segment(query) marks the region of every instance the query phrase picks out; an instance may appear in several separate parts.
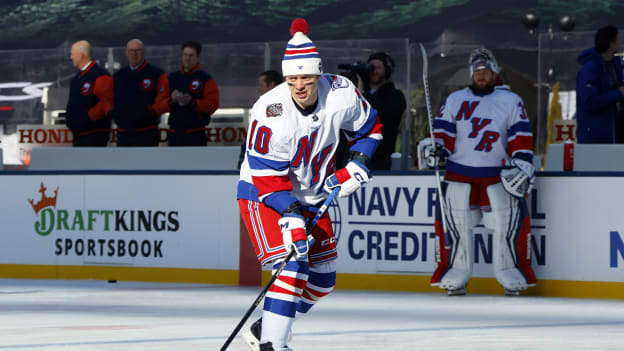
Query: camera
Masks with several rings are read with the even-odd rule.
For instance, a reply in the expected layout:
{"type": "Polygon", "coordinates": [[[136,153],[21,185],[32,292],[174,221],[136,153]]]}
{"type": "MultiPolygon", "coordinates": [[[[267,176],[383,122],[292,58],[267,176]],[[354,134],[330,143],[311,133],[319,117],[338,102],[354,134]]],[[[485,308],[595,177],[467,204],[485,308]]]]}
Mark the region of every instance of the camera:
{"type": "Polygon", "coordinates": [[[367,82],[369,78],[368,74],[374,70],[374,65],[361,61],[357,61],[351,64],[338,64],[338,69],[343,70],[340,74],[350,79],[353,83],[357,85],[357,77],[359,76],[362,81],[367,82]]]}
{"type": "Polygon", "coordinates": [[[354,72],[360,74],[367,74],[373,71],[375,67],[371,64],[360,61],[358,61],[352,64],[338,64],[338,69],[346,70],[354,72]]]}

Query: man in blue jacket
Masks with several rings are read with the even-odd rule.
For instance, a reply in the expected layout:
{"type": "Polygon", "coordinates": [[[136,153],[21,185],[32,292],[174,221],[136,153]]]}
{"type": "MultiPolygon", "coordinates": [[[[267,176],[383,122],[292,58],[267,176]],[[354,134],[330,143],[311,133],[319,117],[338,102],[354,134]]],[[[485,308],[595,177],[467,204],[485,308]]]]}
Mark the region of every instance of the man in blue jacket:
{"type": "Polygon", "coordinates": [[[577,142],[588,144],[603,144],[624,143],[624,93],[622,65],[621,57],[613,55],[621,50],[621,42],[617,27],[613,26],[607,26],[598,30],[595,36],[595,47],[584,50],[579,56],[577,60],[582,66],[577,75],[576,86],[577,120],[577,142]]]}
{"type": "Polygon", "coordinates": [[[159,145],[159,127],[160,117],[167,109],[167,101],[166,86],[168,82],[167,74],[161,69],[145,61],[145,48],[143,42],[138,39],[131,39],[126,46],[126,55],[128,59],[128,65],[115,73],[113,77],[113,108],[111,112],[111,116],[117,124],[117,146],[139,146],[146,147],[159,145]]]}

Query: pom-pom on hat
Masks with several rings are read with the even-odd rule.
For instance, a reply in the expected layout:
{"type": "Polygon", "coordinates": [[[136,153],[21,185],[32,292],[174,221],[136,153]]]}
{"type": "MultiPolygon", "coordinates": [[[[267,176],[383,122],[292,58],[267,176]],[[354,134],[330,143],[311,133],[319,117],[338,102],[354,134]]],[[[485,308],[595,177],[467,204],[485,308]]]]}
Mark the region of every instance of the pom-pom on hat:
{"type": "Polygon", "coordinates": [[[282,63],[282,70],[283,76],[302,75],[320,75],[323,73],[322,68],[322,62],[319,54],[314,44],[306,35],[309,29],[307,22],[302,18],[296,18],[291,25],[290,32],[293,37],[287,45],[282,63]]]}

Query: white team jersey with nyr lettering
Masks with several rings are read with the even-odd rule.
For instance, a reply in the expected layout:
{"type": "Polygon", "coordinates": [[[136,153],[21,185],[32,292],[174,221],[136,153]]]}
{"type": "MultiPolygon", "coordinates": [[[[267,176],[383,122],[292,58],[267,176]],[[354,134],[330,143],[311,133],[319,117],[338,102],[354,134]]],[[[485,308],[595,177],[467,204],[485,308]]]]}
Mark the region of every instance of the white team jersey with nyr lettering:
{"type": "Polygon", "coordinates": [[[532,163],[533,153],[533,138],[529,122],[522,99],[516,94],[505,88],[497,87],[492,93],[485,95],[476,95],[468,88],[452,93],[448,98],[434,122],[434,131],[436,139],[443,141],[446,149],[449,153],[446,169],[450,172],[472,177],[487,177],[498,176],[502,167],[509,162],[512,157],[519,158],[532,163]]]}
{"type": "Polygon", "coordinates": [[[335,172],[335,154],[341,130],[345,131],[349,139],[357,140],[354,147],[365,154],[370,145],[365,140],[374,140],[375,146],[381,138],[381,126],[378,121],[376,112],[354,87],[347,78],[323,73],[318,84],[318,104],[314,111],[305,115],[296,107],[286,81],[259,98],[252,108],[247,140],[245,158],[241,166],[238,197],[258,201],[275,192],[287,191],[304,205],[313,206],[324,200],[328,195],[322,191],[325,178],[335,172]]]}

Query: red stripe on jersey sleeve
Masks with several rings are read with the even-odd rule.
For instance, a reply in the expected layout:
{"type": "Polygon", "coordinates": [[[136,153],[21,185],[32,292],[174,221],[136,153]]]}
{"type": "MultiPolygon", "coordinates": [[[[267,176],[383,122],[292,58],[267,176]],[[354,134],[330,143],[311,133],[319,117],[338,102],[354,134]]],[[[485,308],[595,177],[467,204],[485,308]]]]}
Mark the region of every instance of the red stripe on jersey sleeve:
{"type": "Polygon", "coordinates": [[[292,191],[292,184],[287,174],[283,176],[252,176],[252,180],[253,184],[257,187],[258,191],[258,196],[260,196],[274,192],[281,191],[292,191]]]}
{"type": "Polygon", "coordinates": [[[511,156],[515,151],[522,150],[533,150],[533,137],[529,136],[517,135],[515,138],[508,143],[508,151],[511,156]]]}
{"type": "Polygon", "coordinates": [[[381,134],[382,132],[382,128],[383,126],[379,119],[379,117],[377,117],[375,121],[375,123],[372,127],[368,135],[377,134],[381,134]]]}
{"type": "Polygon", "coordinates": [[[444,133],[436,132],[438,133],[434,133],[435,138],[438,139],[442,139],[444,143],[445,148],[450,152],[454,152],[454,149],[455,137],[452,137],[444,133]]]}

